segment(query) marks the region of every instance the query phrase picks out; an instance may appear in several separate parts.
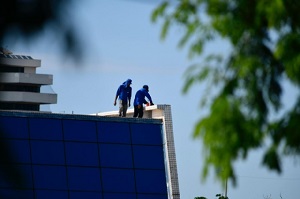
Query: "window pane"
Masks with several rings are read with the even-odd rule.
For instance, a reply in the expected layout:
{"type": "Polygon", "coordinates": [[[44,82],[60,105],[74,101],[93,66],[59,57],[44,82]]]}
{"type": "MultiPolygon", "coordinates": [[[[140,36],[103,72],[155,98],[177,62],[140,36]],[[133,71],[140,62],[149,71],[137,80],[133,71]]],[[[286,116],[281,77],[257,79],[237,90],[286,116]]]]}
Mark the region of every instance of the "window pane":
{"type": "Polygon", "coordinates": [[[63,136],[62,135],[62,124],[61,120],[51,119],[32,118],[31,117],[29,121],[30,125],[30,137],[33,139],[37,139],[56,140],[62,140],[63,136]]]}
{"type": "Polygon", "coordinates": [[[63,126],[64,136],[65,140],[72,141],[84,141],[97,142],[96,133],[96,126],[95,122],[86,121],[72,120],[63,120],[63,126]]]}
{"type": "Polygon", "coordinates": [[[100,174],[100,169],[98,168],[94,168],[74,167],[68,167],[68,179],[70,191],[71,190],[75,191],[73,190],[94,191],[101,191],[100,174]]]}
{"type": "Polygon", "coordinates": [[[136,194],[122,193],[104,193],[104,199],[136,199],[136,194]]]}
{"type": "Polygon", "coordinates": [[[33,190],[26,190],[10,189],[0,189],[0,197],[4,199],[29,199],[34,198],[33,190]]]}
{"type": "Polygon", "coordinates": [[[34,187],[37,189],[51,189],[66,190],[67,188],[66,172],[66,168],[62,166],[36,166],[38,165],[34,166],[33,167],[34,183],[34,187]]]}
{"type": "Polygon", "coordinates": [[[68,165],[93,166],[99,166],[99,162],[98,149],[97,144],[91,143],[81,143],[71,142],[67,142],[65,143],[66,149],[66,157],[67,163],[68,165]]]}
{"type": "Polygon", "coordinates": [[[94,192],[79,192],[71,191],[70,194],[70,199],[102,199],[102,193],[98,192],[100,193],[94,192]]]}
{"type": "Polygon", "coordinates": [[[99,122],[98,125],[98,129],[99,135],[98,140],[99,138],[99,142],[112,143],[125,143],[129,144],[131,143],[130,138],[129,124],[125,123],[115,122],[99,122]]]}
{"type": "Polygon", "coordinates": [[[162,145],[162,140],[161,125],[155,124],[131,124],[132,143],[135,144],[141,144],[158,145],[162,145]]]}
{"type": "Polygon", "coordinates": [[[162,146],[139,146],[135,145],[137,146],[133,146],[134,156],[134,162],[135,168],[141,168],[160,169],[164,169],[164,155],[162,146]]]}
{"type": "Polygon", "coordinates": [[[113,169],[103,168],[102,170],[102,174],[103,186],[104,192],[125,192],[129,193],[131,192],[135,192],[134,174],[133,170],[123,169],[113,169]]]}
{"type": "Polygon", "coordinates": [[[36,199],[68,199],[68,193],[67,191],[63,191],[49,190],[36,190],[36,199]]]}
{"type": "Polygon", "coordinates": [[[0,126],[3,134],[0,134],[1,137],[10,138],[19,138],[28,139],[29,137],[28,129],[27,118],[12,117],[8,117],[2,116],[4,117],[0,117],[0,126]]]}
{"type": "Polygon", "coordinates": [[[32,152],[32,160],[33,164],[50,164],[63,165],[65,164],[64,149],[63,142],[53,141],[36,141],[32,140],[31,142],[32,152]]]}
{"type": "Polygon", "coordinates": [[[127,168],[131,168],[133,167],[132,156],[131,146],[130,145],[112,144],[100,144],[100,162],[102,167],[110,167],[127,168]]]}
{"type": "Polygon", "coordinates": [[[144,194],[138,194],[138,195],[137,199],[168,199],[168,195],[166,194],[160,194],[162,195],[154,194],[156,195],[152,194],[146,194],[148,195],[144,194]]]}
{"type": "Polygon", "coordinates": [[[52,189],[63,190],[67,190],[66,172],[66,168],[62,166],[43,166],[35,165],[34,167],[33,165],[34,179],[34,185],[36,189],[52,189]]]}
{"type": "Polygon", "coordinates": [[[33,188],[32,175],[31,166],[29,165],[13,165],[9,164],[11,165],[1,165],[0,168],[0,188],[20,188],[25,189],[23,188],[31,189],[33,188]],[[13,175],[14,178],[12,179],[12,174],[16,174],[17,175],[13,175]]]}
{"type": "Polygon", "coordinates": [[[6,163],[8,162],[19,163],[31,163],[30,155],[30,151],[29,140],[3,140],[1,141],[0,142],[1,146],[5,148],[6,150],[7,158],[1,157],[2,161],[6,163]]]}
{"type": "Polygon", "coordinates": [[[166,178],[164,170],[136,170],[135,175],[136,173],[136,180],[137,192],[140,193],[152,193],[163,194],[167,194],[166,178]]]}

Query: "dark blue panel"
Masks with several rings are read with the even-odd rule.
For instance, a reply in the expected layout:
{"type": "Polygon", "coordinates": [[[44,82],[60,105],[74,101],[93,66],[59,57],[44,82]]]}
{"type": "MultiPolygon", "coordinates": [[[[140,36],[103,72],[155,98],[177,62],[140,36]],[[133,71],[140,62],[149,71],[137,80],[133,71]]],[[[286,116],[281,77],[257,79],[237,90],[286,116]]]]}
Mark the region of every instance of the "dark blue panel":
{"type": "Polygon", "coordinates": [[[37,139],[56,140],[62,140],[63,136],[62,135],[62,124],[61,120],[51,119],[29,118],[30,130],[30,137],[33,139],[37,139]]]}
{"type": "Polygon", "coordinates": [[[1,165],[0,168],[0,188],[5,188],[3,187],[10,188],[14,188],[31,189],[33,188],[32,175],[31,166],[29,165],[1,165]],[[11,179],[12,175],[15,178],[11,179]]]}
{"type": "Polygon", "coordinates": [[[0,189],[0,195],[1,199],[30,199],[34,198],[33,190],[24,190],[8,189],[0,189]]]}
{"type": "Polygon", "coordinates": [[[102,193],[92,192],[77,192],[71,191],[70,194],[70,199],[102,199],[102,193]]]}
{"type": "Polygon", "coordinates": [[[64,136],[65,140],[72,141],[82,141],[97,142],[96,131],[96,124],[97,123],[88,121],[70,120],[63,120],[63,126],[64,136]]]}
{"type": "Polygon", "coordinates": [[[27,118],[11,117],[0,117],[0,127],[3,133],[2,135],[0,132],[0,137],[11,138],[20,138],[27,139],[29,138],[28,127],[27,118]]]}
{"type": "Polygon", "coordinates": [[[98,146],[97,145],[96,143],[81,143],[71,142],[67,142],[65,143],[66,149],[66,160],[68,165],[72,165],[89,166],[99,166],[98,146]]]}
{"type": "Polygon", "coordinates": [[[130,138],[130,132],[129,125],[128,123],[114,122],[100,122],[98,123],[98,127],[99,137],[98,135],[99,142],[112,143],[122,143],[129,144],[131,143],[130,138]]]}
{"type": "Polygon", "coordinates": [[[164,170],[136,170],[135,175],[136,173],[136,180],[137,192],[140,193],[152,193],[163,194],[167,194],[166,178],[164,170]]]}
{"type": "Polygon", "coordinates": [[[20,173],[22,180],[20,185],[22,188],[31,189],[33,188],[33,181],[32,170],[31,165],[17,165],[15,166],[16,168],[20,173]]]}
{"type": "Polygon", "coordinates": [[[68,199],[68,193],[67,191],[63,191],[49,190],[36,190],[36,199],[68,199]]]}
{"type": "Polygon", "coordinates": [[[34,185],[36,189],[52,189],[63,190],[67,190],[66,172],[66,168],[62,166],[41,166],[35,165],[37,166],[33,166],[34,170],[34,185]]]}
{"type": "Polygon", "coordinates": [[[100,144],[100,163],[102,167],[112,167],[127,168],[131,168],[133,167],[132,154],[131,146],[130,145],[112,144],[100,144]]]}
{"type": "Polygon", "coordinates": [[[162,140],[161,125],[155,124],[131,124],[131,128],[132,142],[134,144],[141,144],[156,145],[160,145],[162,144],[162,140]]]}
{"type": "Polygon", "coordinates": [[[2,140],[0,143],[2,147],[6,148],[6,153],[9,160],[5,158],[4,159],[2,156],[1,161],[6,162],[10,161],[16,163],[31,163],[30,155],[30,151],[29,140],[2,140]]]}
{"type": "Polygon", "coordinates": [[[100,173],[100,169],[99,168],[95,168],[75,167],[68,167],[68,178],[69,186],[70,190],[76,190],[81,191],[79,190],[86,191],[101,191],[100,173]]]}
{"type": "Polygon", "coordinates": [[[164,156],[163,147],[161,146],[147,146],[135,145],[133,146],[134,156],[134,162],[135,168],[141,168],[160,169],[164,169],[164,156]]]}
{"type": "Polygon", "coordinates": [[[146,194],[148,195],[142,194],[138,194],[137,199],[168,199],[168,195],[166,194],[156,195],[158,194],[153,195],[155,194],[146,194]]]}
{"type": "Polygon", "coordinates": [[[32,156],[32,160],[33,164],[48,164],[65,165],[64,148],[63,142],[53,141],[36,141],[32,140],[31,142],[32,156]]]}
{"type": "Polygon", "coordinates": [[[136,199],[136,194],[122,193],[104,193],[104,195],[103,199],[136,199]]]}
{"type": "Polygon", "coordinates": [[[102,171],[102,179],[104,192],[121,192],[134,193],[135,191],[134,174],[133,170],[125,169],[113,169],[103,168],[102,171]]]}

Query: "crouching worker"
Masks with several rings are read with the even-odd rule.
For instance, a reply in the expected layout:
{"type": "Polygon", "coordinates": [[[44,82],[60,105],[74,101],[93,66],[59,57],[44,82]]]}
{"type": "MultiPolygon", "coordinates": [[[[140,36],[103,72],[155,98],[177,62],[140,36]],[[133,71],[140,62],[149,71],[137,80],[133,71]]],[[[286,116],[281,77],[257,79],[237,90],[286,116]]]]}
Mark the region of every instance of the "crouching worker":
{"type": "Polygon", "coordinates": [[[149,89],[148,85],[144,85],[143,88],[137,91],[135,96],[134,103],[134,113],[133,117],[143,118],[143,104],[147,104],[148,103],[145,99],[146,96],[149,101],[150,101],[150,105],[154,105],[152,101],[152,99],[149,93],[149,89]]]}

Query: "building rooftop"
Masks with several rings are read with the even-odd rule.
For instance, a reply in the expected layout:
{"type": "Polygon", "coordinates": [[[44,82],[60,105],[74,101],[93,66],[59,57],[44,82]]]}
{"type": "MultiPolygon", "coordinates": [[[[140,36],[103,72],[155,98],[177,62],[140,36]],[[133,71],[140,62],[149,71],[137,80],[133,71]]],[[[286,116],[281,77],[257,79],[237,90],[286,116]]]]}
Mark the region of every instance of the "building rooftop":
{"type": "Polygon", "coordinates": [[[53,76],[49,74],[36,74],[36,68],[41,66],[41,60],[34,59],[30,56],[22,55],[4,54],[0,54],[0,110],[19,110],[40,111],[40,104],[53,104],[57,103],[57,94],[51,93],[41,93],[41,87],[45,85],[52,85],[53,81],[53,76]]]}

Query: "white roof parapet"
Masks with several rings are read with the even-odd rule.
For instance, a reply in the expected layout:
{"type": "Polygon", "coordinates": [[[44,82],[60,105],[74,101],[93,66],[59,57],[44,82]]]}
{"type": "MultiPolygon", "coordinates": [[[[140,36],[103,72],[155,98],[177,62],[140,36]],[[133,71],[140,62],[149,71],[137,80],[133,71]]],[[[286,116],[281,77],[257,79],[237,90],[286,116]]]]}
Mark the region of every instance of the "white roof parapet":
{"type": "MultiPolygon", "coordinates": [[[[171,105],[159,104],[158,105],[148,106],[144,107],[144,114],[143,118],[163,119],[163,128],[164,130],[163,137],[165,157],[165,163],[167,175],[168,185],[168,189],[169,199],[180,199],[180,195],[178,177],[176,157],[175,146],[173,132],[172,116],[171,111],[171,105]]],[[[119,111],[111,111],[109,112],[105,112],[93,114],[93,115],[104,116],[115,117],[119,117],[119,111]]],[[[133,117],[134,109],[128,109],[127,112],[126,117],[133,117]]]]}
{"type": "Polygon", "coordinates": [[[0,73],[0,83],[16,83],[29,84],[48,85],[52,85],[53,81],[53,75],[42,74],[28,73],[0,73]]]}
{"type": "MultiPolygon", "coordinates": [[[[153,118],[152,115],[152,111],[159,110],[164,110],[165,106],[171,106],[169,105],[154,105],[150,106],[145,106],[144,109],[144,118],[153,118]]],[[[119,111],[110,111],[106,112],[100,112],[92,115],[104,116],[108,116],[115,117],[119,115],[119,111]]],[[[127,117],[132,117],[134,112],[134,109],[128,109],[127,112],[127,117]]],[[[159,116],[158,114],[156,118],[160,118],[164,115],[159,116]]]]}

